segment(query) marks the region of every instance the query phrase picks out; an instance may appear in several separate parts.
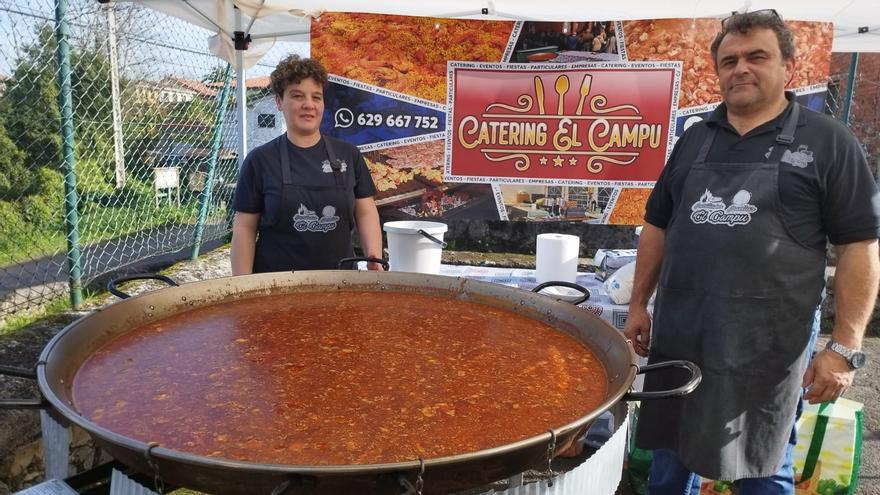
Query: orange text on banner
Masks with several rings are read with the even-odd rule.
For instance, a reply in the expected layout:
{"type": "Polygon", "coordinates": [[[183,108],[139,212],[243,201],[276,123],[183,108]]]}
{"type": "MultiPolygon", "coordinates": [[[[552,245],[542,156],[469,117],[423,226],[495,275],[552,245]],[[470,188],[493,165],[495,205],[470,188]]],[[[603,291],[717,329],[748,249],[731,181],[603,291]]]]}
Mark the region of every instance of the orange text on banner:
{"type": "Polygon", "coordinates": [[[488,68],[483,64],[478,67],[453,67],[450,77],[451,123],[448,127],[447,173],[450,178],[470,181],[520,183],[591,183],[636,185],[655,182],[666,159],[672,121],[677,70],[647,66],[605,68],[599,67],[532,70],[508,69],[503,66],[488,68]]]}

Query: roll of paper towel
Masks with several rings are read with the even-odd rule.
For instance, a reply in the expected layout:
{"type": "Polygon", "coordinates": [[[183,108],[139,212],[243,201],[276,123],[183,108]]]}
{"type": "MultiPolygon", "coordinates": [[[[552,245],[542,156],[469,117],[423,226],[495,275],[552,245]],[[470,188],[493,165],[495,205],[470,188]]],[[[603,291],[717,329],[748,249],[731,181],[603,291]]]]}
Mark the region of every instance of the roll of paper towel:
{"type": "Polygon", "coordinates": [[[536,279],[537,283],[552,281],[562,281],[574,283],[576,279],[579,249],[579,238],[573,235],[546,233],[537,236],[536,251],[536,279]]]}

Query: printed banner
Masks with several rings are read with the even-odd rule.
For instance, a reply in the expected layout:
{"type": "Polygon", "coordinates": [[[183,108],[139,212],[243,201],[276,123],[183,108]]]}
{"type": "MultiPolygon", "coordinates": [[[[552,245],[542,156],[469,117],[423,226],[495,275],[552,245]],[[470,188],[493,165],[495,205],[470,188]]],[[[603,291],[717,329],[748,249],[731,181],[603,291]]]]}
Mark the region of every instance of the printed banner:
{"type": "MultiPolygon", "coordinates": [[[[322,131],[359,145],[379,191],[376,199],[382,219],[455,218],[642,224],[646,201],[676,138],[689,126],[705,118],[722,101],[709,45],[721,26],[717,19],[673,19],[622,21],[523,22],[491,21],[327,12],[311,24],[311,52],[332,74],[322,131]],[[519,96],[531,97],[532,107],[524,112],[519,96]],[[540,80],[543,109],[539,108],[535,76],[540,80]]],[[[823,112],[833,30],[831,23],[791,21],[799,61],[789,86],[802,104],[823,112]]]]}
{"type": "Polygon", "coordinates": [[[343,139],[365,150],[436,139],[443,139],[445,135],[445,106],[426,100],[344,78],[331,75],[324,94],[325,110],[320,131],[343,139]]]}
{"type": "Polygon", "coordinates": [[[650,186],[655,182],[666,160],[674,126],[674,112],[680,74],[680,62],[659,63],[563,64],[527,66],[449,62],[449,107],[447,122],[445,180],[453,182],[496,182],[500,183],[599,186],[650,186]]]}

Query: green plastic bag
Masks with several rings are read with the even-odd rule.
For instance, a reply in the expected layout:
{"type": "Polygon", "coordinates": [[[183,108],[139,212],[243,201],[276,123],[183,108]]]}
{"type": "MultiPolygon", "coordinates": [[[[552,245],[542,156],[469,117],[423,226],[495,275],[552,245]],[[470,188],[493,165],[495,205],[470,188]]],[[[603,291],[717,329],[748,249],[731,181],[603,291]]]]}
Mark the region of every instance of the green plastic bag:
{"type": "Polygon", "coordinates": [[[806,405],[798,424],[798,440],[793,456],[797,489],[822,495],[852,495],[856,490],[861,457],[862,435],[862,404],[842,398],[834,402],[815,405],[806,405]]]}
{"type": "Polygon", "coordinates": [[[627,472],[632,490],[638,495],[646,495],[648,478],[652,461],[652,451],[636,448],[632,448],[628,458],[628,463],[627,472]]]}

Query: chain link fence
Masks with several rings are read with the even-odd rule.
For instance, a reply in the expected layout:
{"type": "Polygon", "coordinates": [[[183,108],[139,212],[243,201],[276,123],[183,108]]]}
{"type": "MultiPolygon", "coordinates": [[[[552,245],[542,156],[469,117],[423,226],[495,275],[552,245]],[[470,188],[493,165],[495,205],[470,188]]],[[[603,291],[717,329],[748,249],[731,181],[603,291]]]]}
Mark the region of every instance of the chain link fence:
{"type": "MultiPolygon", "coordinates": [[[[209,31],[132,3],[101,4],[94,0],[69,0],[65,18],[69,26],[70,66],[72,100],[76,214],[71,216],[65,206],[65,176],[59,95],[55,0],[0,0],[0,125],[0,323],[9,316],[69,296],[68,238],[72,229],[77,229],[83,285],[132,263],[172,253],[187,256],[195,241],[198,222],[202,244],[220,241],[229,233],[231,219],[228,206],[237,176],[239,142],[236,119],[233,69],[226,105],[220,104],[227,64],[207,52],[209,31]],[[215,163],[210,199],[199,215],[211,161],[215,163]],[[220,109],[226,110],[218,145],[212,149],[220,109]]],[[[268,74],[276,60],[291,50],[290,44],[279,44],[252,74],[268,74]]],[[[268,85],[248,85],[250,98],[260,98],[268,85]]]]}
{"type": "Polygon", "coordinates": [[[878,179],[880,179],[880,53],[866,53],[857,55],[840,53],[833,54],[826,100],[826,112],[847,123],[847,124],[865,148],[869,163],[878,179]]]}

